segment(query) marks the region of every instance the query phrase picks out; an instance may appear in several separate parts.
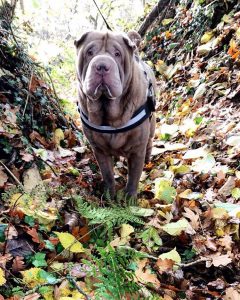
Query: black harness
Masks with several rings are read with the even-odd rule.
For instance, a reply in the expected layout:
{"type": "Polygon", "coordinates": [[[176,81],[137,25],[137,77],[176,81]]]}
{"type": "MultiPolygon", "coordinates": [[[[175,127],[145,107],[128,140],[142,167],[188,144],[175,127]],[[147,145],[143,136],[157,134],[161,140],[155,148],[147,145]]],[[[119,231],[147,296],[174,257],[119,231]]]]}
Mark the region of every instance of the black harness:
{"type": "Polygon", "coordinates": [[[148,88],[146,93],[147,97],[146,96],[147,100],[144,105],[143,105],[135,112],[130,120],[123,126],[115,128],[115,127],[110,126],[106,125],[102,125],[100,126],[90,122],[88,119],[88,117],[82,110],[79,103],[78,104],[78,108],[80,115],[82,123],[88,128],[94,131],[102,133],[108,133],[112,134],[124,132],[128,131],[134,128],[143,123],[146,119],[151,118],[152,114],[155,110],[156,103],[153,86],[151,80],[149,80],[146,71],[144,71],[144,73],[148,81],[148,88]]]}

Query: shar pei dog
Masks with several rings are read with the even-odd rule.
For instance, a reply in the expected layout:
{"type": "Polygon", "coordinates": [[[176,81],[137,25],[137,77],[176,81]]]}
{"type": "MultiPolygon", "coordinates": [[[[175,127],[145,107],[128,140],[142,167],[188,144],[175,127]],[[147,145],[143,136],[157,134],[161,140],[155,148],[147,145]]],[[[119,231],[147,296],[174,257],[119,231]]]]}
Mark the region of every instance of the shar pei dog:
{"type": "Polygon", "coordinates": [[[84,133],[90,143],[97,161],[100,168],[105,187],[109,190],[111,197],[115,196],[115,187],[113,163],[113,157],[117,157],[122,156],[127,158],[128,166],[128,178],[125,191],[129,197],[136,197],[139,180],[144,166],[144,162],[148,162],[150,157],[155,127],[155,118],[154,113],[155,101],[154,97],[156,84],[153,72],[150,67],[140,60],[137,51],[137,46],[140,41],[140,37],[137,32],[132,31],[128,35],[121,33],[90,31],[82,35],[80,39],[74,42],[77,49],[77,71],[79,102],[79,109],[84,133]]]}

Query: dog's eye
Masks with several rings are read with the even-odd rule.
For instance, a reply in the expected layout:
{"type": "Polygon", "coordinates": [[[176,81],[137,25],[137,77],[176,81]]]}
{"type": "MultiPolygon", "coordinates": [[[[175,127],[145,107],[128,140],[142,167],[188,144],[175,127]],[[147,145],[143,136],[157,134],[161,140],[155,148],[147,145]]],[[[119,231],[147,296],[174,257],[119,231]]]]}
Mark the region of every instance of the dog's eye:
{"type": "Polygon", "coordinates": [[[92,56],[93,54],[93,52],[90,48],[87,52],[88,57],[89,56],[92,56]]]}
{"type": "Polygon", "coordinates": [[[116,51],[114,55],[116,56],[114,57],[120,57],[121,55],[122,54],[118,51],[116,51]]]}

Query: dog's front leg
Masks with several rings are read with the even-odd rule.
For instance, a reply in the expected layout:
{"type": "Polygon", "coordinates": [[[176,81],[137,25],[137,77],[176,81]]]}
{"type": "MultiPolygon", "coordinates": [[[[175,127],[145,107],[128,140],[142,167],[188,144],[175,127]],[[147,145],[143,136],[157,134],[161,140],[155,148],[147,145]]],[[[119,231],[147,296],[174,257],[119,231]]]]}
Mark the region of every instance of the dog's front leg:
{"type": "Polygon", "coordinates": [[[144,166],[145,154],[146,151],[143,150],[142,152],[131,154],[128,158],[128,179],[126,189],[126,194],[127,192],[128,196],[135,197],[137,196],[137,191],[138,185],[141,175],[142,171],[144,166]]]}
{"type": "Polygon", "coordinates": [[[95,149],[94,152],[95,156],[99,166],[106,189],[108,190],[112,199],[114,198],[115,194],[115,185],[113,167],[113,161],[111,156],[109,155],[104,154],[100,151],[95,149]]]}

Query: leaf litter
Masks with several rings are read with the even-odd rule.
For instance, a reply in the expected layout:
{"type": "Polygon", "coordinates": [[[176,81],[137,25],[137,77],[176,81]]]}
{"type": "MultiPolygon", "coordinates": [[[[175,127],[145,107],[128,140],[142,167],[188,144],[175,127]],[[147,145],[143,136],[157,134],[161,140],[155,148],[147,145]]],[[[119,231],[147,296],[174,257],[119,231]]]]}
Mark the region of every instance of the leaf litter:
{"type": "Polygon", "coordinates": [[[74,116],[65,114],[44,74],[19,45],[15,45],[14,36],[0,29],[0,53],[7,53],[0,63],[1,104],[0,127],[1,145],[0,186],[1,192],[0,255],[0,299],[88,299],[134,299],[138,296],[142,299],[240,299],[239,248],[240,198],[239,148],[240,124],[239,90],[240,36],[239,32],[240,16],[237,1],[181,1],[174,7],[175,17],[167,17],[160,25],[157,20],[142,43],[145,59],[150,61],[158,80],[159,91],[157,105],[157,127],[151,163],[145,166],[144,173],[139,188],[138,203],[128,203],[121,191],[126,179],[126,167],[123,160],[116,167],[118,192],[114,204],[106,194],[104,199],[96,162],[81,132],[75,125],[79,123],[77,111],[74,116]],[[14,69],[9,57],[19,67],[14,69]]]}

